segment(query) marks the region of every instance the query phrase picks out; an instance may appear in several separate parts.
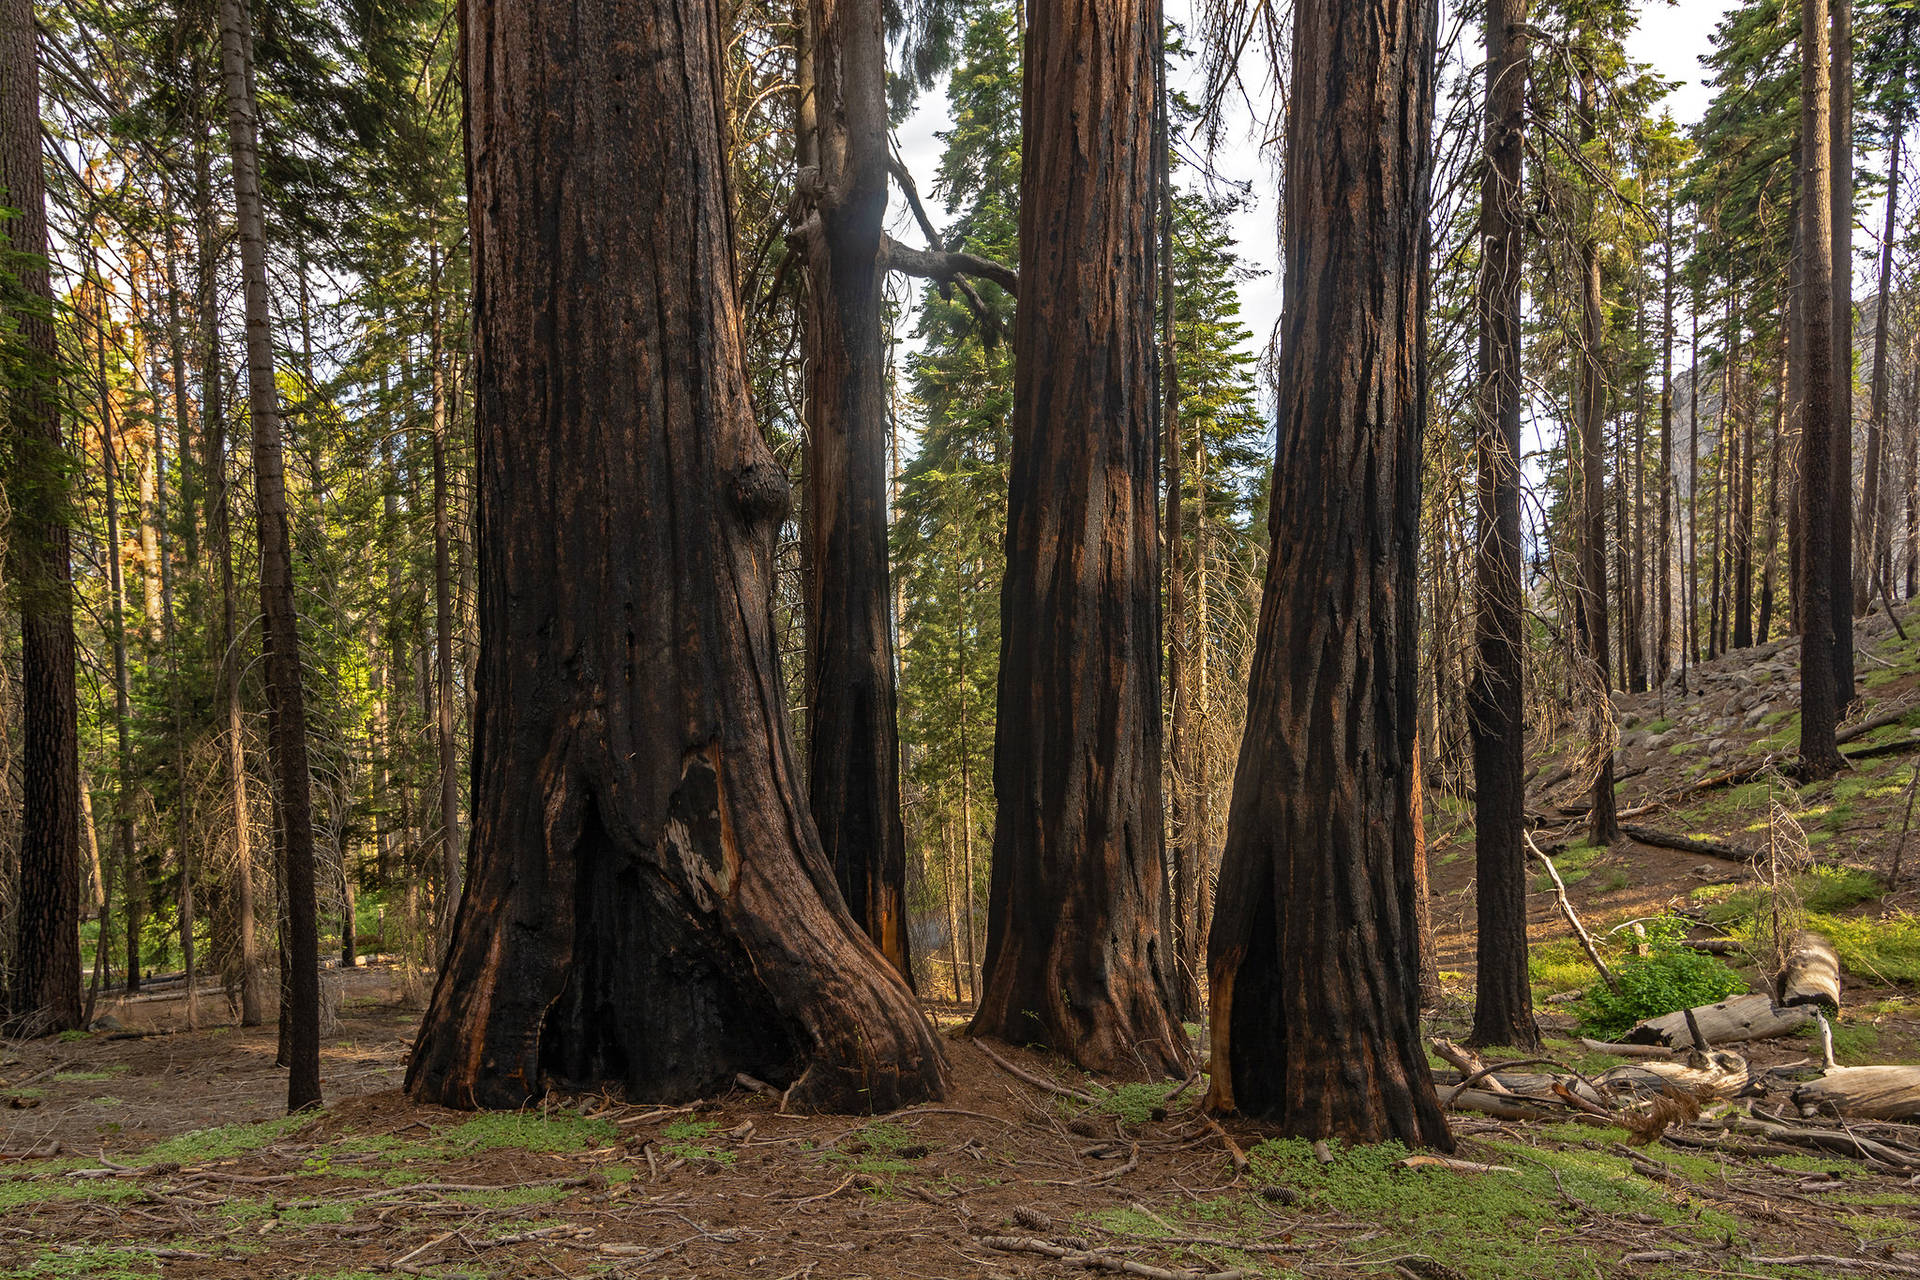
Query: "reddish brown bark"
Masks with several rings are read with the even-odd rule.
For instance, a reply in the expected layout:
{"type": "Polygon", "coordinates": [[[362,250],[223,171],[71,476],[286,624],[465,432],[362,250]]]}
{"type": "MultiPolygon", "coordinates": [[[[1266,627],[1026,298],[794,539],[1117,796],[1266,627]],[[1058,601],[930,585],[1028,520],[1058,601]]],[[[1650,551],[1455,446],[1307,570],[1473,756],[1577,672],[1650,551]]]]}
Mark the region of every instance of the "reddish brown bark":
{"type": "Polygon", "coordinates": [[[1023,86],[1020,300],[1015,327],[1016,371],[995,759],[996,822],[984,980],[974,1033],[1049,1045],[1090,1069],[1183,1071],[1189,1056],[1176,1005],[1161,798],[1160,601],[1152,308],[1155,64],[1160,48],[1158,6],[1146,0],[1044,0],[1031,8],[1023,86]]]}
{"type": "Polygon", "coordinates": [[[8,535],[9,570],[17,585],[21,621],[22,799],[17,893],[19,927],[12,988],[0,1006],[16,1033],[49,1034],[82,1026],[79,935],[80,805],[72,591],[63,440],[55,387],[57,360],[47,248],[36,33],[31,0],[8,0],[0,9],[0,202],[19,211],[0,224],[0,245],[18,256],[11,265],[20,295],[0,302],[17,327],[18,369],[26,375],[7,395],[13,468],[7,495],[13,519],[8,535]]]}
{"type": "Polygon", "coordinates": [[[752,423],[733,285],[722,110],[722,8],[710,0],[471,0],[463,10],[475,291],[479,645],[467,892],[407,1077],[414,1098],[458,1106],[518,1106],[547,1088],[618,1085],[647,1100],[697,1097],[746,1072],[790,1089],[794,1105],[880,1111],[943,1094],[947,1075],[938,1044],[904,984],[844,908],[806,808],[788,732],[770,609],[775,534],[789,506],[786,477],[752,423]]]}
{"type": "Polygon", "coordinates": [[[1272,488],[1271,544],[1242,745],[1209,950],[1213,1053],[1209,1105],[1269,1119],[1291,1136],[1452,1146],[1419,1037],[1411,784],[1417,677],[1417,551],[1425,397],[1426,263],[1436,5],[1429,0],[1303,0],[1297,4],[1285,179],[1285,307],[1279,337],[1278,455],[1272,488]]]}

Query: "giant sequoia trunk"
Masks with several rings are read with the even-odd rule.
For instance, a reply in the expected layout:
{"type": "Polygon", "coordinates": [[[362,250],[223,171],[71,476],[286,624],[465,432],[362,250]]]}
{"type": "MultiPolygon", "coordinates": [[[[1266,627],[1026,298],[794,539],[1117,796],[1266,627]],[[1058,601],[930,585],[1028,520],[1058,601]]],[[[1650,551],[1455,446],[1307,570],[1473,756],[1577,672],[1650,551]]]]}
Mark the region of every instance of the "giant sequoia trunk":
{"type": "Polygon", "coordinates": [[[79,934],[80,803],[72,593],[63,438],[56,394],[57,354],[48,268],[35,19],[31,0],[7,0],[0,8],[0,203],[19,211],[0,223],[0,247],[18,256],[11,266],[18,294],[2,304],[16,327],[16,379],[7,398],[13,455],[7,497],[13,518],[8,533],[8,570],[15,580],[21,619],[22,797],[17,889],[19,927],[12,985],[0,1005],[15,1030],[48,1035],[82,1025],[79,934]]]}
{"type": "Polygon", "coordinates": [[[807,531],[810,553],[808,782],[811,811],[846,905],[895,968],[911,983],[905,896],[905,840],[901,814],[896,696],[889,580],[886,361],[882,316],[882,230],[887,198],[887,130],[885,49],[879,0],[810,0],[816,167],[800,184],[811,210],[797,235],[808,265],[807,351],[808,355],[807,531]]]}
{"type": "Polygon", "coordinates": [[[1477,913],[1477,978],[1473,1043],[1531,1047],[1539,1042],[1532,1012],[1526,927],[1527,872],[1524,834],[1523,595],[1520,515],[1521,317],[1524,212],[1521,179],[1525,98],[1529,71],[1525,0],[1490,0],[1487,15],[1486,167],[1482,181],[1480,225],[1483,264],[1477,298],[1480,333],[1477,423],[1476,667],[1469,702],[1475,776],[1477,913]]]}
{"type": "Polygon", "coordinates": [[[1020,199],[1021,293],[1015,328],[1016,373],[995,755],[996,824],[984,982],[973,1031],[1023,1043],[1044,1042],[1091,1069],[1184,1071],[1188,1055],[1177,1007],[1162,828],[1159,561],[1152,347],[1153,135],[1159,6],[1149,0],[1039,0],[1031,9],[1023,81],[1023,158],[1020,199]]]}
{"type": "Polygon", "coordinates": [[[619,1084],[647,1100],[700,1097],[744,1071],[785,1086],[797,1105],[869,1112],[941,1096],[947,1077],[938,1044],[904,984],[844,908],[807,812],[788,735],[770,608],[775,534],[789,503],[784,473],[752,424],[733,288],[721,110],[722,12],[713,0],[470,0],[464,10],[476,340],[480,629],[467,891],[406,1081],[414,1098],[457,1106],[519,1106],[548,1087],[619,1084]]]}
{"type": "Polygon", "coordinates": [[[1827,0],[1803,0],[1800,56],[1803,88],[1801,118],[1801,243],[1799,288],[1803,359],[1802,498],[1804,635],[1802,640],[1800,769],[1810,777],[1829,777],[1843,766],[1834,738],[1838,717],[1851,692],[1841,682],[1836,651],[1837,631],[1851,632],[1850,580],[1835,576],[1833,505],[1844,500],[1844,479],[1835,473],[1837,419],[1835,390],[1837,358],[1833,308],[1821,303],[1833,295],[1830,216],[1832,217],[1827,0]]]}
{"type": "Polygon", "coordinates": [[[269,719],[268,750],[275,777],[274,800],[279,835],[282,894],[286,905],[282,943],[284,963],[282,1029],[289,1073],[288,1110],[320,1106],[318,949],[314,870],[314,840],[301,663],[292,575],[291,545],[267,290],[265,226],[257,161],[258,138],[251,23],[245,0],[221,0],[220,13],[223,76],[230,131],[237,231],[243,268],[248,383],[261,574],[262,628],[269,719]]]}
{"type": "Polygon", "coordinates": [[[1416,720],[1417,547],[1425,389],[1426,242],[1436,6],[1431,0],[1299,0],[1285,179],[1285,307],[1279,345],[1278,455],[1272,493],[1271,544],[1242,744],[1209,949],[1213,1059],[1209,1105],[1273,1120],[1290,1136],[1452,1146],[1418,1033],[1411,778],[1416,720]]]}

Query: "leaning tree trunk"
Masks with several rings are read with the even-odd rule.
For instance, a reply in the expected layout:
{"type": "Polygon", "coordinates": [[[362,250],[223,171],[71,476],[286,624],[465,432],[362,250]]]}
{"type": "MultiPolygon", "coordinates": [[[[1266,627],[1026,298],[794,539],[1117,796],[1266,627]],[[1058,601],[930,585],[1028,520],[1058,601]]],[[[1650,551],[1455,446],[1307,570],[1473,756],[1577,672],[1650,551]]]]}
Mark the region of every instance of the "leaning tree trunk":
{"type": "Polygon", "coordinates": [[[1020,200],[1021,294],[1015,325],[1016,372],[995,750],[996,820],[984,981],[974,1033],[1051,1046],[1092,1070],[1185,1072],[1188,1054],[1174,974],[1161,797],[1160,602],[1152,309],[1155,65],[1160,53],[1159,5],[1148,0],[1039,0],[1029,14],[1023,86],[1023,157],[1020,200]]]}
{"type": "Polygon", "coordinates": [[[1477,298],[1480,328],[1477,424],[1476,666],[1469,701],[1475,780],[1477,915],[1477,978],[1473,1044],[1537,1046],[1528,966],[1524,795],[1523,624],[1520,469],[1522,384],[1520,362],[1524,208],[1522,173],[1524,110],[1529,67],[1525,0],[1490,0],[1487,15],[1486,168],[1482,179],[1480,226],[1483,264],[1477,298]]]}
{"type": "Polygon", "coordinates": [[[1829,777],[1842,767],[1834,736],[1840,712],[1849,695],[1839,678],[1836,638],[1839,629],[1851,632],[1850,581],[1835,575],[1833,506],[1842,500],[1843,478],[1835,474],[1836,396],[1835,309],[1820,302],[1833,296],[1831,241],[1831,170],[1827,0],[1802,0],[1801,48],[1802,94],[1800,159],[1802,163],[1800,284],[1803,372],[1802,497],[1804,635],[1802,640],[1800,769],[1809,777],[1829,777]]]}
{"type": "Polygon", "coordinates": [[[0,223],[0,246],[15,256],[11,267],[19,301],[9,309],[16,332],[18,374],[7,398],[13,473],[9,478],[8,570],[17,584],[21,628],[22,802],[16,890],[19,927],[12,986],[0,1004],[17,1028],[47,1035],[83,1024],[80,973],[80,804],[75,660],[65,452],[56,387],[58,364],[49,273],[35,21],[32,0],[6,0],[0,8],[0,200],[18,212],[0,223]]]}
{"type": "Polygon", "coordinates": [[[1437,5],[1430,0],[1299,0],[1285,177],[1285,305],[1279,338],[1278,456],[1272,485],[1271,550],[1209,954],[1213,1057],[1209,1105],[1274,1121],[1289,1136],[1452,1146],[1419,1036],[1410,790],[1417,689],[1417,558],[1425,388],[1426,240],[1437,5]]]}
{"type": "Polygon", "coordinates": [[[463,10],[475,296],[480,630],[467,892],[407,1077],[414,1098],[448,1105],[518,1107],[547,1088],[619,1084],[647,1099],[699,1098],[744,1072],[787,1086],[795,1104],[865,1113],[943,1095],[944,1057],[908,989],[844,908],[805,805],[789,738],[770,608],[775,536],[789,506],[785,475],[752,423],[733,287],[722,109],[722,10],[710,0],[470,0],[463,10]]]}
{"type": "Polygon", "coordinates": [[[220,19],[223,75],[228,112],[238,238],[241,248],[252,443],[260,553],[269,753],[275,776],[275,798],[281,849],[282,891],[286,906],[283,952],[288,971],[282,983],[288,1002],[281,1015],[289,1070],[288,1109],[292,1111],[320,1106],[318,952],[314,841],[301,666],[267,288],[265,227],[257,163],[258,140],[251,23],[245,0],[221,0],[220,19]]]}
{"type": "Polygon", "coordinates": [[[810,0],[817,164],[800,182],[809,214],[794,237],[808,263],[807,352],[808,357],[807,532],[811,557],[809,620],[808,786],[811,812],[848,908],[894,967],[911,985],[888,546],[887,360],[882,319],[883,235],[888,173],[885,45],[880,0],[810,0]]]}

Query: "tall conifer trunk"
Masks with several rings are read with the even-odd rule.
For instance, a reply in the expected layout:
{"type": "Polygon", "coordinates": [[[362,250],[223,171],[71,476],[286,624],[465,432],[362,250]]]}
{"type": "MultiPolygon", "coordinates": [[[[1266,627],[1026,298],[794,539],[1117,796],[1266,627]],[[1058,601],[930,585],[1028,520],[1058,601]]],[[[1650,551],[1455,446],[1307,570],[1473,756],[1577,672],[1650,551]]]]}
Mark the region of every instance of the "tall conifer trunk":
{"type": "Polygon", "coordinates": [[[1848,693],[1840,680],[1836,640],[1838,630],[1851,631],[1850,580],[1834,575],[1838,559],[1832,545],[1836,524],[1832,506],[1844,501],[1843,478],[1835,474],[1837,418],[1834,310],[1827,302],[1834,296],[1831,167],[1827,0],[1803,0],[1800,51],[1802,94],[1800,147],[1802,161],[1800,287],[1804,359],[1803,493],[1804,573],[1804,633],[1802,641],[1800,767],[1808,777],[1828,777],[1843,767],[1833,735],[1848,693]]]}
{"type": "Polygon", "coordinates": [[[942,1096],[947,1076],[938,1043],[904,983],[844,907],[804,800],[787,724],[771,608],[776,533],[790,506],[786,475],[753,424],[735,297],[724,144],[722,7],[711,0],[471,0],[462,7],[474,272],[479,627],[468,888],[406,1079],[415,1099],[456,1106],[518,1107],[548,1088],[620,1085],[646,1099],[699,1098],[746,1072],[789,1089],[790,1105],[867,1113],[942,1096]]]}
{"type": "Polygon", "coordinates": [[[1537,1045],[1528,968],[1524,791],[1525,752],[1520,464],[1522,275],[1524,259],[1523,135],[1529,63],[1526,0],[1489,0],[1487,15],[1486,167],[1481,188],[1480,235],[1482,264],[1476,301],[1480,335],[1477,398],[1477,542],[1474,561],[1477,659],[1469,703],[1475,777],[1477,968],[1473,1042],[1483,1045],[1537,1045]]]}
{"type": "Polygon", "coordinates": [[[1160,9],[1155,0],[1038,0],[1029,15],[1023,85],[1023,138],[1019,223],[1021,293],[1014,338],[1016,367],[995,755],[996,819],[985,968],[974,1033],[1052,1047],[1092,1070],[1185,1072],[1189,1054],[1180,1019],[1163,855],[1160,570],[1152,351],[1155,64],[1160,52],[1160,9]]]}
{"type": "Polygon", "coordinates": [[[799,199],[812,210],[794,237],[803,247],[809,275],[807,314],[807,495],[809,679],[807,776],[811,811],[848,908],[904,979],[912,985],[905,896],[905,839],[900,807],[899,750],[888,549],[886,359],[882,314],[883,234],[888,171],[885,49],[880,0],[809,0],[816,166],[801,175],[799,199]]]}
{"type": "Polygon", "coordinates": [[[1852,0],[1829,0],[1831,23],[1831,73],[1829,78],[1830,216],[1832,329],[1831,333],[1832,459],[1830,504],[1832,573],[1831,588],[1835,598],[1833,664],[1837,715],[1843,716],[1855,693],[1853,614],[1853,371],[1852,226],[1853,204],[1853,97],[1852,0]]]}
{"type": "MultiPolygon", "coordinates": [[[[1606,379],[1603,361],[1604,342],[1602,280],[1596,231],[1592,226],[1595,202],[1589,195],[1579,243],[1582,299],[1579,369],[1579,536],[1580,587],[1576,618],[1582,638],[1587,671],[1579,696],[1591,704],[1588,709],[1594,736],[1608,738],[1592,745],[1599,759],[1593,786],[1589,829],[1592,842],[1606,847],[1618,839],[1611,732],[1601,735],[1600,726],[1611,724],[1611,706],[1606,704],[1611,676],[1606,561],[1605,449],[1606,379]]],[[[1594,137],[1593,102],[1595,91],[1589,74],[1581,80],[1579,104],[1580,132],[1583,147],[1594,137]]]]}
{"type": "Polygon", "coordinates": [[[220,35],[235,192],[236,225],[242,260],[249,395],[260,561],[270,758],[273,765],[282,890],[286,906],[283,952],[288,970],[282,984],[288,1001],[281,1018],[289,1069],[288,1109],[293,1111],[320,1106],[318,953],[314,842],[303,689],[267,284],[265,224],[259,184],[257,111],[253,77],[251,20],[244,0],[220,0],[220,35]]]}
{"type": "Polygon", "coordinates": [[[1302,0],[1296,4],[1285,179],[1285,305],[1279,337],[1278,457],[1272,477],[1271,542],[1241,751],[1209,950],[1213,1056],[1209,1104],[1276,1122],[1288,1136],[1452,1146],[1419,1036],[1411,790],[1417,690],[1417,551],[1426,384],[1426,250],[1437,5],[1428,0],[1302,0]]]}
{"type": "Polygon", "coordinates": [[[0,245],[18,256],[11,264],[22,300],[9,317],[17,327],[23,377],[6,396],[12,468],[8,491],[12,520],[7,533],[8,571],[17,584],[21,627],[22,799],[17,888],[19,929],[11,991],[0,992],[0,1009],[19,1030],[46,1035],[82,1025],[79,936],[81,827],[73,607],[65,452],[56,387],[57,353],[49,272],[35,17],[32,0],[5,0],[0,6],[0,201],[19,212],[0,224],[0,245]]]}

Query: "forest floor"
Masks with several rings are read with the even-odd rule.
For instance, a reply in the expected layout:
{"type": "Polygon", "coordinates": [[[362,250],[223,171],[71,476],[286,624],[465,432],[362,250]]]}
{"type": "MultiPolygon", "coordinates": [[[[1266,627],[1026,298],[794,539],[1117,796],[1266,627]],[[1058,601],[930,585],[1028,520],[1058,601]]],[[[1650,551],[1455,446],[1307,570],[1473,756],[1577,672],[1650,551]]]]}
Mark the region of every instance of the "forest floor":
{"type": "MultiPolygon", "coordinates": [[[[602,1097],[558,1098],[542,1110],[478,1115],[410,1104],[398,1088],[418,1018],[417,985],[386,966],[348,973],[323,1055],[327,1111],[283,1118],[273,1028],[237,1028],[217,995],[202,1002],[203,1030],[182,1031],[182,1000],[164,995],[110,1007],[118,1028],[0,1047],[0,1276],[129,1280],[217,1277],[766,1277],[770,1280],[1064,1276],[1091,1267],[1162,1280],[1210,1275],[1467,1277],[1920,1275],[1920,1175],[1837,1155],[1690,1130],[1639,1147],[1627,1129],[1589,1116],[1520,1121],[1456,1111],[1457,1157],[1495,1170],[1407,1164],[1399,1147],[1314,1150],[1233,1120],[1218,1130],[1195,1110],[1198,1085],[1100,1082],[1026,1050],[999,1050],[1005,1065],[959,1034],[962,1010],[935,1007],[955,1072],[948,1102],[877,1118],[796,1116],[746,1086],[691,1107],[646,1107],[602,1097]]],[[[1920,1062],[1920,932],[1913,890],[1885,888],[1919,751],[1879,746],[1920,740],[1920,638],[1902,643],[1881,622],[1862,627],[1863,718],[1901,709],[1899,719],[1852,744],[1876,749],[1838,781],[1799,789],[1774,776],[1697,790],[1698,784],[1791,753],[1796,726],[1791,646],[1740,652],[1690,675],[1690,689],[1622,698],[1621,806],[1650,828],[1792,853],[1787,875],[1628,841],[1604,850],[1579,843],[1578,797],[1548,786],[1529,799],[1579,912],[1613,956],[1633,949],[1628,922],[1680,912],[1704,932],[1747,937],[1776,892],[1837,941],[1849,984],[1834,1043],[1841,1063],[1920,1062]]],[[[1429,822],[1444,996],[1430,1029],[1460,1040],[1471,1008],[1471,811],[1441,802],[1429,822]]],[[[1548,1056],[1589,1075],[1622,1061],[1579,1044],[1580,1003],[1557,999],[1592,977],[1543,881],[1533,899],[1534,974],[1548,1056]]],[[[1736,1046],[1772,1084],[1753,1114],[1781,1114],[1786,1080],[1817,1065],[1818,1047],[1798,1037],[1736,1046]]],[[[1538,772],[1550,781],[1557,758],[1544,750],[1538,772]]]]}

